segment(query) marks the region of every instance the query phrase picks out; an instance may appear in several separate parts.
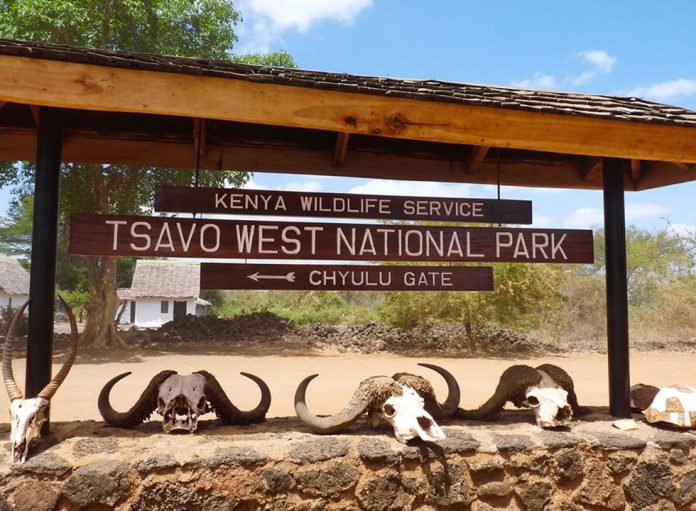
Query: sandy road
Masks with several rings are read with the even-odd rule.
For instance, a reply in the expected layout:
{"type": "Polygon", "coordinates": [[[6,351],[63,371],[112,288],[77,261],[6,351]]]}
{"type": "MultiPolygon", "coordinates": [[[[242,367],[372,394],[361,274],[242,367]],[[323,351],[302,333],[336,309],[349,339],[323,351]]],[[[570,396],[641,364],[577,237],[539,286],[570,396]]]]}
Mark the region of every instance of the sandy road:
{"type": "MultiPolygon", "coordinates": [[[[296,386],[307,375],[318,372],[320,376],[309,386],[308,403],[314,413],[333,413],[346,404],[360,381],[369,376],[405,371],[426,376],[432,381],[439,396],[444,396],[447,387],[437,374],[416,365],[420,360],[442,365],[456,376],[462,388],[461,406],[474,407],[491,395],[502,371],[514,363],[542,364],[553,363],[564,367],[574,378],[580,403],[600,406],[608,404],[607,359],[605,355],[575,355],[564,357],[544,357],[512,361],[497,359],[472,359],[410,358],[387,354],[371,355],[263,356],[245,356],[198,354],[179,354],[149,355],[145,354],[129,361],[85,362],[78,361],[53,400],[52,420],[101,419],[96,404],[98,393],[105,382],[113,376],[130,370],[133,374],[117,384],[112,394],[114,408],[124,411],[133,404],[152,376],[161,370],[172,369],[184,374],[201,369],[208,370],[216,376],[234,403],[244,409],[253,408],[259,399],[259,393],[254,383],[238,374],[242,370],[263,377],[271,389],[273,400],[268,416],[294,416],[293,397],[296,386]]],[[[632,381],[663,385],[673,383],[694,384],[693,372],[696,365],[696,354],[654,352],[632,354],[632,381]]],[[[23,389],[25,359],[14,360],[15,378],[23,389]]],[[[0,396],[0,409],[7,410],[9,400],[3,390],[0,396]]],[[[1,412],[0,423],[7,423],[10,414],[1,412]]],[[[60,367],[55,364],[54,375],[60,367]]]]}

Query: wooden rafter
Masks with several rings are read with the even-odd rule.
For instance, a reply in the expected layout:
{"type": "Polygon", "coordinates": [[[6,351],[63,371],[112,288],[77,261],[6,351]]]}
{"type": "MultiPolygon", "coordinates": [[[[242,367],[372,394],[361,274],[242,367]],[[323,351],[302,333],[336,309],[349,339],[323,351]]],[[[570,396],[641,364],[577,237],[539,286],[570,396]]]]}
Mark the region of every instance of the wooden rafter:
{"type": "Polygon", "coordinates": [[[439,102],[284,85],[259,83],[246,80],[129,69],[4,55],[0,55],[0,100],[87,110],[114,111],[215,119],[418,140],[617,158],[696,163],[696,129],[678,126],[631,122],[618,120],[439,102]]]}
{"type": "Polygon", "coordinates": [[[630,160],[631,170],[631,178],[636,185],[641,179],[642,175],[641,160],[634,159],[630,160]]]}
{"type": "Polygon", "coordinates": [[[486,146],[472,146],[469,154],[464,163],[464,168],[466,173],[470,174],[476,172],[480,165],[483,160],[485,159],[490,147],[486,146]]]}
{"type": "Polygon", "coordinates": [[[29,105],[30,110],[35,123],[37,127],[40,125],[40,107],[36,105],[29,105]]]}
{"type": "Polygon", "coordinates": [[[595,180],[602,169],[602,165],[603,161],[602,158],[592,157],[585,159],[581,164],[578,176],[581,181],[590,182],[595,180]]]}
{"type": "Polygon", "coordinates": [[[205,119],[198,118],[194,118],[193,121],[194,150],[194,154],[199,154],[203,156],[207,154],[207,124],[205,119]]]}
{"type": "Polygon", "coordinates": [[[333,159],[333,165],[336,167],[342,167],[345,163],[348,145],[350,134],[345,132],[338,132],[336,137],[336,141],[334,146],[333,159]]]}

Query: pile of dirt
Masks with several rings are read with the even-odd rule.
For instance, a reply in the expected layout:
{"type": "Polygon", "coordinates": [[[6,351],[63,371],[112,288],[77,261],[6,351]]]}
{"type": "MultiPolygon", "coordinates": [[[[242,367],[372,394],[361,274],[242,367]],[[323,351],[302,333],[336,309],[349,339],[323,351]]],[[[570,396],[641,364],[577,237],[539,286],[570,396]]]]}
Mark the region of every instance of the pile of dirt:
{"type": "MultiPolygon", "coordinates": [[[[158,329],[146,330],[133,329],[124,335],[129,342],[154,348],[175,345],[205,344],[218,346],[241,342],[245,343],[268,344],[282,341],[303,343],[319,351],[345,353],[369,353],[388,352],[403,354],[433,354],[466,356],[471,354],[464,325],[449,323],[437,323],[408,330],[374,322],[349,326],[336,326],[320,324],[298,325],[271,312],[256,312],[227,319],[210,316],[197,317],[190,315],[167,323],[158,329]]],[[[507,330],[489,326],[477,331],[476,353],[501,353],[532,354],[548,352],[547,347],[523,335],[507,330]]]]}
{"type": "MultiPolygon", "coordinates": [[[[465,355],[471,353],[464,325],[448,323],[436,323],[423,327],[407,330],[373,322],[361,325],[349,326],[331,326],[314,324],[298,327],[299,332],[324,350],[355,353],[372,353],[384,351],[407,354],[424,353],[450,355],[465,355]]],[[[548,351],[547,347],[521,334],[497,327],[487,326],[477,332],[475,352],[530,354],[548,351]]]]}
{"type": "Polygon", "coordinates": [[[225,319],[214,316],[197,316],[189,315],[166,323],[158,329],[149,331],[149,341],[166,343],[171,342],[218,342],[247,340],[264,343],[277,341],[294,329],[294,323],[269,312],[256,312],[229,319],[225,319]]]}

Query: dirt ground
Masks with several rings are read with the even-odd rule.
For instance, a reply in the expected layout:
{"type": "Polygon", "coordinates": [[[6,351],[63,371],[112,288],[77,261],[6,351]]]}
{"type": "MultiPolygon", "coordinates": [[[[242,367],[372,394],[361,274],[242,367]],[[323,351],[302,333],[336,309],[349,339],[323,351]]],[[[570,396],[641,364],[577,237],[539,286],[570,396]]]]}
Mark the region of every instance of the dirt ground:
{"type": "MultiPolygon", "coordinates": [[[[112,403],[116,409],[125,411],[134,403],[153,375],[164,369],[173,369],[184,375],[202,368],[214,374],[235,404],[242,409],[252,408],[258,401],[260,395],[254,383],[240,375],[240,371],[250,372],[264,379],[271,389],[273,400],[268,417],[294,416],[293,399],[296,386],[307,375],[316,373],[320,375],[310,386],[307,396],[310,409],[317,414],[335,413],[346,404],[360,381],[369,376],[405,371],[428,377],[433,383],[438,394],[443,400],[446,387],[441,377],[429,370],[416,365],[421,360],[440,365],[456,375],[462,388],[461,407],[476,407],[491,395],[503,370],[514,363],[538,364],[553,363],[565,368],[574,379],[580,404],[605,407],[608,403],[607,356],[598,354],[575,354],[564,357],[548,356],[531,359],[497,359],[409,358],[391,354],[359,355],[348,354],[300,356],[295,349],[290,353],[273,354],[272,348],[259,353],[243,349],[240,354],[215,354],[206,349],[191,348],[184,353],[133,352],[111,352],[102,357],[89,354],[79,356],[66,381],[53,399],[52,419],[58,421],[95,419],[101,420],[97,407],[97,396],[104,383],[113,376],[128,371],[134,373],[117,384],[112,393],[112,403]]],[[[674,383],[693,384],[693,369],[696,365],[696,353],[632,353],[631,370],[633,383],[642,382],[660,386],[674,383]]],[[[16,380],[23,389],[25,360],[20,358],[13,361],[16,380]]],[[[8,409],[8,396],[3,390],[0,394],[0,409],[8,409]]],[[[0,423],[6,422],[8,415],[2,413],[0,423]]],[[[57,362],[52,370],[55,375],[59,368],[57,362]]]]}

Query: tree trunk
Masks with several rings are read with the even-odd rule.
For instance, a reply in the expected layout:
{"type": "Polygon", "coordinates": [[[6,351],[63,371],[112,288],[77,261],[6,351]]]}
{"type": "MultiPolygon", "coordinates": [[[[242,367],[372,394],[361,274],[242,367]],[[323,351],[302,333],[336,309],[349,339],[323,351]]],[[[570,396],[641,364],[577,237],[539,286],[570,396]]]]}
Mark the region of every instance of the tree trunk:
{"type": "Polygon", "coordinates": [[[117,257],[106,257],[86,256],[90,297],[86,305],[87,314],[86,323],[81,343],[85,346],[100,347],[120,347],[125,346],[125,342],[120,338],[116,329],[115,318],[119,302],[117,295],[116,282],[116,273],[117,257]]]}
{"type": "Polygon", "coordinates": [[[472,322],[467,320],[465,323],[465,329],[467,337],[468,345],[469,350],[472,354],[476,352],[476,335],[473,329],[472,322]]]}

